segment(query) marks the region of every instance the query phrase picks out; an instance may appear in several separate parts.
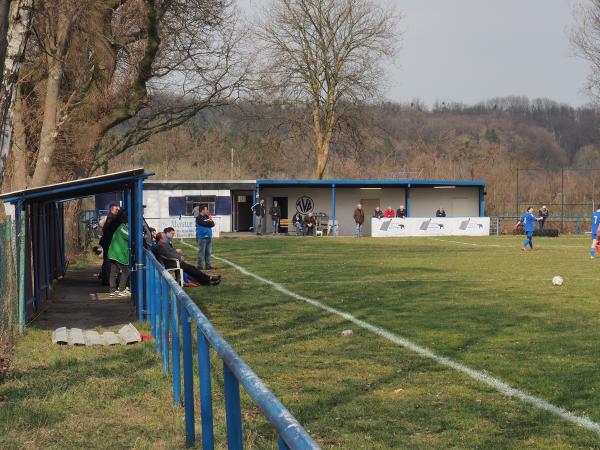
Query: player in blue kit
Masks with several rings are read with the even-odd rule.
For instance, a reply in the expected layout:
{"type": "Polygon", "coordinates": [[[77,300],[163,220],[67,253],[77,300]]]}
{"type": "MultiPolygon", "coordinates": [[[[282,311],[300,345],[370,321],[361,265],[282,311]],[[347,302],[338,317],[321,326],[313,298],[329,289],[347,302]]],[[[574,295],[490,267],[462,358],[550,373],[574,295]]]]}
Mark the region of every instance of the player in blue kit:
{"type": "Polygon", "coordinates": [[[528,207],[526,212],[519,219],[515,227],[515,228],[522,224],[523,224],[526,237],[524,241],[523,246],[521,250],[523,252],[527,251],[527,245],[533,250],[533,230],[534,232],[533,224],[538,221],[543,219],[540,217],[535,217],[533,214],[533,207],[528,207]]]}
{"type": "Polygon", "coordinates": [[[600,222],[600,209],[593,213],[592,218],[592,228],[591,232],[592,240],[592,245],[590,254],[592,259],[595,257],[596,249],[598,245],[598,233],[600,222]]]}

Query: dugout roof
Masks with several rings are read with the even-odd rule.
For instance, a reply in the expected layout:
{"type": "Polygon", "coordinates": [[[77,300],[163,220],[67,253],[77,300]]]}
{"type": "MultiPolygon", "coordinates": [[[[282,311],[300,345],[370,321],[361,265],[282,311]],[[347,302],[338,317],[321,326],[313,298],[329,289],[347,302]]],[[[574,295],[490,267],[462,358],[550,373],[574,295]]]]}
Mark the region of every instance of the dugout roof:
{"type": "Polygon", "coordinates": [[[261,186],[279,187],[304,186],[329,187],[333,185],[340,187],[363,187],[367,186],[380,187],[470,187],[485,187],[486,180],[470,181],[426,180],[354,180],[342,179],[340,180],[257,180],[256,185],[261,186]]]}
{"type": "Polygon", "coordinates": [[[15,204],[15,242],[17,262],[19,319],[21,330],[30,317],[39,314],[50,297],[54,281],[65,276],[67,264],[65,252],[65,225],[64,202],[91,196],[102,193],[114,192],[120,194],[122,206],[128,213],[130,236],[130,261],[134,270],[131,278],[132,298],[138,312],[138,318],[142,320],[146,301],[143,280],[143,181],[154,174],[144,172],[143,167],[130,170],[0,194],[0,201],[15,204]]]}

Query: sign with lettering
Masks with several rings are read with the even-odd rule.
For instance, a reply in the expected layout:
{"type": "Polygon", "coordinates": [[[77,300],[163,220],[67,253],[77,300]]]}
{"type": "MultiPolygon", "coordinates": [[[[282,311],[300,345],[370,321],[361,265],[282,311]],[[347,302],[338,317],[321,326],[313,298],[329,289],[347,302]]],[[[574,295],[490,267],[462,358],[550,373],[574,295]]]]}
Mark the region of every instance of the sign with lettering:
{"type": "Polygon", "coordinates": [[[490,232],[490,217],[460,217],[452,218],[447,217],[443,218],[384,218],[380,219],[372,218],[371,231],[373,237],[428,236],[488,236],[490,232]]]}
{"type": "Polygon", "coordinates": [[[296,204],[296,209],[299,213],[304,214],[308,214],[309,212],[313,212],[314,208],[314,202],[312,198],[308,196],[302,196],[297,199],[296,204]]]}

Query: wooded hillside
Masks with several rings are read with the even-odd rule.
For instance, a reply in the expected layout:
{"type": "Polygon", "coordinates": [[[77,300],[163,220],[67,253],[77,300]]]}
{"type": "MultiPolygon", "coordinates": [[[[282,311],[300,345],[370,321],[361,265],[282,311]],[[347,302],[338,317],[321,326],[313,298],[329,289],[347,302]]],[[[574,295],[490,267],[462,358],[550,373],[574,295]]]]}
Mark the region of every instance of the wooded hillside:
{"type": "MultiPolygon", "coordinates": [[[[561,168],[565,168],[564,185],[566,212],[587,213],[595,200],[595,179],[599,173],[588,169],[600,169],[600,113],[594,108],[575,108],[545,99],[531,100],[521,97],[496,98],[474,106],[440,103],[428,109],[418,101],[408,104],[386,103],[364,107],[338,129],[325,178],[392,178],[488,180],[487,205],[491,214],[514,214],[516,206],[516,168],[539,169],[535,171],[520,171],[520,202],[547,203],[555,207],[561,203],[561,168]]],[[[240,104],[235,106],[205,111],[183,126],[152,137],[147,143],[130,150],[110,163],[110,170],[142,165],[156,172],[157,179],[202,179],[311,178],[314,164],[310,137],[292,125],[296,116],[307,112],[298,107],[290,109],[288,105],[240,104]]]]}

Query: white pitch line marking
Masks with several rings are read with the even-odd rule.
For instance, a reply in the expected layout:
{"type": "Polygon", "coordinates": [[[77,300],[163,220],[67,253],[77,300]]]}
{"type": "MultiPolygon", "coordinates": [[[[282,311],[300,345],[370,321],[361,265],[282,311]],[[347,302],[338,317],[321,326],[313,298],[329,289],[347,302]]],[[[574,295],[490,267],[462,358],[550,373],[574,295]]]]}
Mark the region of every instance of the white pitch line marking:
{"type": "MultiPolygon", "coordinates": [[[[389,341],[414,352],[441,365],[451,368],[491,387],[499,392],[532,405],[540,409],[556,415],[570,422],[583,427],[600,435],[600,424],[584,416],[577,415],[565,409],[550,403],[540,398],[529,394],[522,390],[514,388],[498,379],[477,370],[468,367],[449,358],[441,356],[426,348],[418,345],[385,329],[371,324],[355,317],[349,313],[334,308],[315,300],[290,291],[280,284],[256,274],[226,259],[212,255],[213,257],[229,265],[244,274],[268,285],[287,296],[303,301],[330,313],[338,316],[389,341]]],[[[196,249],[198,248],[182,241],[186,246],[196,249]]]]}
{"type": "MultiPolygon", "coordinates": [[[[432,237],[428,237],[427,239],[435,241],[450,243],[472,246],[481,247],[488,247],[503,248],[518,249],[518,244],[512,245],[487,244],[483,244],[466,242],[453,240],[436,238],[432,237]]],[[[587,246],[565,245],[551,245],[543,248],[573,248],[584,249],[588,248],[587,246]]]]}

